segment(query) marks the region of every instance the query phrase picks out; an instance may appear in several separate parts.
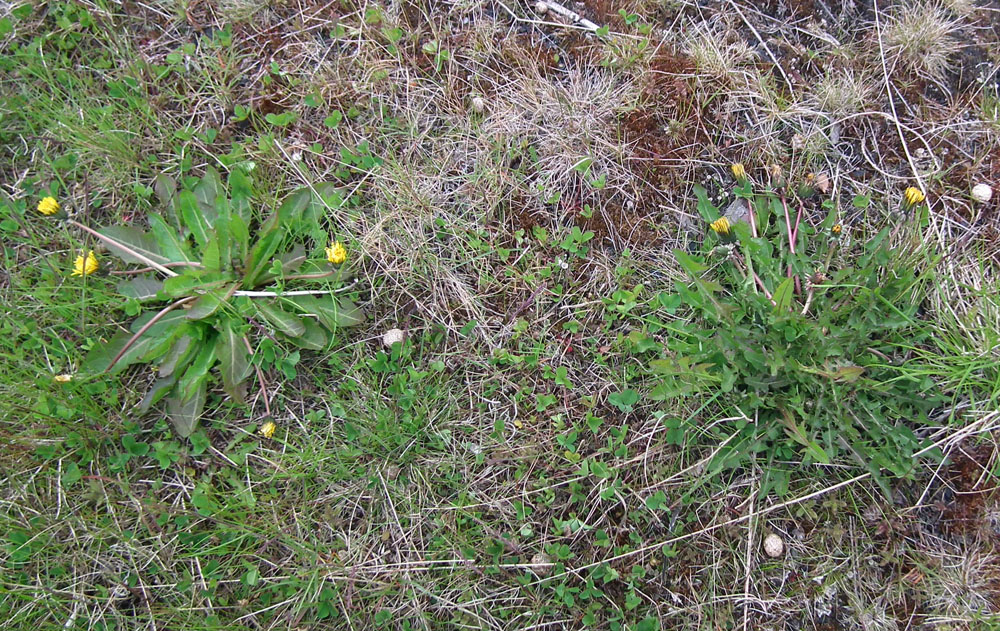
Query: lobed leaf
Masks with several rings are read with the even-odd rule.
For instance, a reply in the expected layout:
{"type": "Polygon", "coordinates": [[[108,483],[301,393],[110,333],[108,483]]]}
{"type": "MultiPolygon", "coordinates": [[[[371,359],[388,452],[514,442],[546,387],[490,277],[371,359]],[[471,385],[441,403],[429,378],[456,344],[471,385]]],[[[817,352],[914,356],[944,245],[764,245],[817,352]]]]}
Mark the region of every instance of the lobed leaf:
{"type": "Polygon", "coordinates": [[[256,301],[254,304],[267,321],[273,325],[277,330],[286,335],[293,338],[302,335],[305,331],[305,324],[301,318],[285,311],[279,307],[274,302],[268,301],[256,301]]]}
{"type": "Polygon", "coordinates": [[[262,276],[270,266],[271,259],[281,243],[282,233],[277,229],[277,217],[273,215],[261,228],[262,235],[257,241],[251,250],[243,283],[244,288],[249,289],[257,285],[258,278],[262,276]]]}
{"type": "Polygon", "coordinates": [[[150,213],[146,216],[150,224],[152,235],[163,255],[173,262],[189,262],[193,260],[188,250],[187,244],[175,228],[167,224],[166,220],[158,214],[150,213]]]}
{"type": "Polygon", "coordinates": [[[312,201],[313,193],[308,187],[304,187],[295,191],[288,195],[279,207],[277,213],[279,220],[282,225],[287,226],[302,219],[304,211],[307,209],[312,201]]]}
{"type": "Polygon", "coordinates": [[[194,301],[190,309],[187,309],[186,318],[190,320],[201,320],[209,317],[215,313],[224,303],[224,299],[220,296],[218,292],[210,292],[202,295],[194,301]]]}
{"type": "Polygon", "coordinates": [[[205,174],[195,187],[193,192],[198,206],[202,211],[205,217],[213,221],[216,215],[215,203],[219,196],[225,194],[225,190],[222,184],[220,176],[217,170],[213,167],[209,166],[206,170],[205,174]]]}
{"type": "Polygon", "coordinates": [[[194,337],[188,333],[181,333],[174,341],[170,349],[163,357],[158,366],[158,372],[161,377],[168,377],[177,373],[184,369],[193,357],[197,348],[194,337]]]}
{"type": "Polygon", "coordinates": [[[358,325],[364,322],[365,316],[362,310],[347,299],[331,295],[311,295],[290,297],[286,299],[296,306],[301,312],[315,316],[322,325],[330,331],[334,331],[338,328],[358,325]]]}
{"type": "MultiPolygon", "coordinates": [[[[112,226],[97,230],[98,233],[115,241],[137,253],[159,264],[170,262],[168,258],[164,256],[154,238],[149,234],[144,232],[133,226],[112,226]]],[[[108,242],[104,242],[108,249],[126,263],[132,263],[144,265],[148,263],[123,249],[108,242]]]]}
{"type": "Polygon", "coordinates": [[[789,311],[794,293],[794,281],[792,277],[787,277],[775,290],[772,296],[774,303],[773,311],[776,313],[783,313],[789,311]]]}
{"type": "Polygon", "coordinates": [[[207,376],[209,371],[216,360],[214,340],[206,340],[197,350],[193,360],[184,372],[177,385],[178,391],[182,398],[187,399],[194,391],[200,382],[207,376]]]}
{"type": "Polygon", "coordinates": [[[215,217],[205,213],[194,193],[188,191],[181,191],[178,198],[181,215],[184,223],[194,236],[196,241],[201,247],[205,247],[209,241],[215,217]]]}
{"type": "Polygon", "coordinates": [[[124,296],[135,299],[141,302],[153,300],[157,298],[159,293],[163,288],[163,281],[151,276],[144,275],[130,279],[120,281],[117,287],[118,292],[124,296]]]}
{"type": "Polygon", "coordinates": [[[233,216],[241,218],[244,224],[251,220],[251,204],[253,195],[252,186],[252,181],[242,169],[238,167],[229,172],[228,181],[229,190],[232,202],[231,208],[233,216]]]}
{"type": "Polygon", "coordinates": [[[140,413],[145,413],[156,403],[172,391],[178,378],[175,374],[167,377],[163,377],[157,380],[149,389],[145,394],[140,404],[138,409],[140,413]]]}
{"type": "Polygon", "coordinates": [[[155,177],[153,185],[154,190],[160,202],[163,206],[163,214],[170,225],[175,229],[180,230],[181,226],[176,206],[177,185],[175,181],[167,175],[160,174],[155,177]]]}
{"type": "Polygon", "coordinates": [[[244,403],[244,395],[243,390],[240,386],[249,375],[251,370],[250,356],[245,344],[243,335],[238,331],[236,323],[230,320],[225,320],[219,328],[219,335],[216,341],[215,353],[219,361],[224,390],[240,403],[244,403]]]}
{"type": "Polygon", "coordinates": [[[290,341],[294,344],[302,348],[309,350],[325,350],[331,339],[330,333],[318,324],[310,320],[303,320],[304,330],[302,334],[296,337],[291,337],[290,341]]]}
{"type": "Polygon", "coordinates": [[[167,415],[176,432],[183,438],[190,436],[196,429],[204,409],[207,396],[207,374],[198,379],[192,386],[190,395],[185,397],[175,390],[167,399],[167,415]]]}
{"type": "Polygon", "coordinates": [[[249,254],[249,233],[246,221],[238,214],[233,213],[230,217],[230,222],[229,229],[232,242],[232,256],[241,263],[245,263],[249,254]]]}

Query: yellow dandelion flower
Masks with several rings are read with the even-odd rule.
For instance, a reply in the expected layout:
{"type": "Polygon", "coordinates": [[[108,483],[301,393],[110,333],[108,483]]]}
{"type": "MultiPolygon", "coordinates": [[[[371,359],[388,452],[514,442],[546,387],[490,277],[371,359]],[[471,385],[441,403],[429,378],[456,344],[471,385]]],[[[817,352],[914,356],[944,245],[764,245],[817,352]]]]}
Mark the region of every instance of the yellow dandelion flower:
{"type": "Polygon", "coordinates": [[[835,224],[831,229],[831,233],[834,235],[838,235],[842,232],[842,228],[841,224],[835,224]]]}
{"type": "Polygon", "coordinates": [[[735,163],[731,165],[731,170],[733,175],[738,181],[742,181],[747,179],[746,169],[742,163],[735,163]]]}
{"type": "Polygon", "coordinates": [[[915,187],[908,187],[904,193],[904,205],[908,208],[921,203],[925,200],[925,195],[921,190],[915,187]]]}
{"type": "Polygon", "coordinates": [[[53,377],[54,381],[61,383],[67,383],[72,381],[73,377],[71,374],[60,374],[62,375],[57,375],[53,377]]]}
{"type": "Polygon", "coordinates": [[[327,259],[330,263],[337,264],[341,264],[346,260],[347,252],[343,245],[338,241],[333,241],[329,247],[325,248],[327,259]]]}
{"type": "Polygon", "coordinates": [[[716,233],[722,236],[728,236],[732,228],[732,224],[728,218],[724,217],[718,219],[710,224],[710,228],[716,233]]]}
{"type": "Polygon", "coordinates": [[[47,196],[39,201],[37,207],[38,212],[46,216],[50,216],[60,211],[60,205],[57,200],[50,196],[47,196]]]}
{"type": "Polygon", "coordinates": [[[272,421],[267,421],[262,425],[258,431],[260,435],[266,438],[272,438],[277,428],[276,424],[272,421]]]}
{"type": "Polygon", "coordinates": [[[76,258],[74,265],[74,269],[71,275],[74,276],[83,276],[92,274],[98,270],[99,266],[98,260],[93,250],[90,250],[85,257],[81,255],[76,258]]]}

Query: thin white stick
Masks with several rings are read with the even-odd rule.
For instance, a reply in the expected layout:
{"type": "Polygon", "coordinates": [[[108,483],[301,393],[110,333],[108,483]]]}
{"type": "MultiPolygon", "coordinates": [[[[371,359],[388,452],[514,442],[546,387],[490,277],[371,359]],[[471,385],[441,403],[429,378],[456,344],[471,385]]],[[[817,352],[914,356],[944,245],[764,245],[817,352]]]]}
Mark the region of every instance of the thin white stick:
{"type": "Polygon", "coordinates": [[[546,0],[545,2],[539,2],[538,5],[544,5],[550,10],[589,30],[596,32],[600,27],[596,24],[574,12],[564,7],[557,3],[546,0]]]}
{"type": "Polygon", "coordinates": [[[255,291],[247,290],[238,290],[234,292],[234,296],[259,297],[275,297],[292,296],[315,295],[320,295],[334,293],[329,290],[302,290],[283,292],[255,291]]]}

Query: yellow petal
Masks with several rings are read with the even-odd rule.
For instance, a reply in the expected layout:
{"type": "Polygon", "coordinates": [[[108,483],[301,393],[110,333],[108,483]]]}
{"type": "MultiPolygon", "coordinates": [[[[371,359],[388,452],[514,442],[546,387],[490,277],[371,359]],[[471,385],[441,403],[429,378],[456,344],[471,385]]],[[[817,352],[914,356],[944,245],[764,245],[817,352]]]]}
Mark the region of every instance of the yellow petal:
{"type": "Polygon", "coordinates": [[[722,217],[711,223],[710,228],[719,235],[729,235],[732,225],[728,218],[722,217]]]}
{"type": "Polygon", "coordinates": [[[921,203],[925,200],[925,195],[921,190],[915,187],[908,187],[904,193],[904,201],[908,206],[912,206],[921,203]]]}
{"type": "Polygon", "coordinates": [[[325,249],[327,255],[327,259],[330,263],[337,264],[343,263],[346,259],[346,250],[342,244],[338,241],[333,241],[330,246],[325,249]]]}
{"type": "Polygon", "coordinates": [[[49,196],[40,200],[37,206],[37,210],[42,214],[48,216],[57,213],[60,209],[60,205],[57,200],[49,196]]]}

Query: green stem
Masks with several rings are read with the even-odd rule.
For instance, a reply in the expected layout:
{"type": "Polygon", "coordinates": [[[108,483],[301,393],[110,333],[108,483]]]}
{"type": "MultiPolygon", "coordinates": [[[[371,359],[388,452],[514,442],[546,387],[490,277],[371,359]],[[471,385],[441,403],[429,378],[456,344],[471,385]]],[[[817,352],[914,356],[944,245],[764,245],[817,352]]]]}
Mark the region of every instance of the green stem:
{"type": "Polygon", "coordinates": [[[247,350],[251,357],[251,362],[254,367],[258,381],[265,409],[266,416],[269,420],[271,417],[271,412],[268,399],[268,395],[265,384],[263,373],[260,367],[257,363],[253,363],[252,359],[254,352],[248,339],[245,335],[241,338],[247,350]]]}

